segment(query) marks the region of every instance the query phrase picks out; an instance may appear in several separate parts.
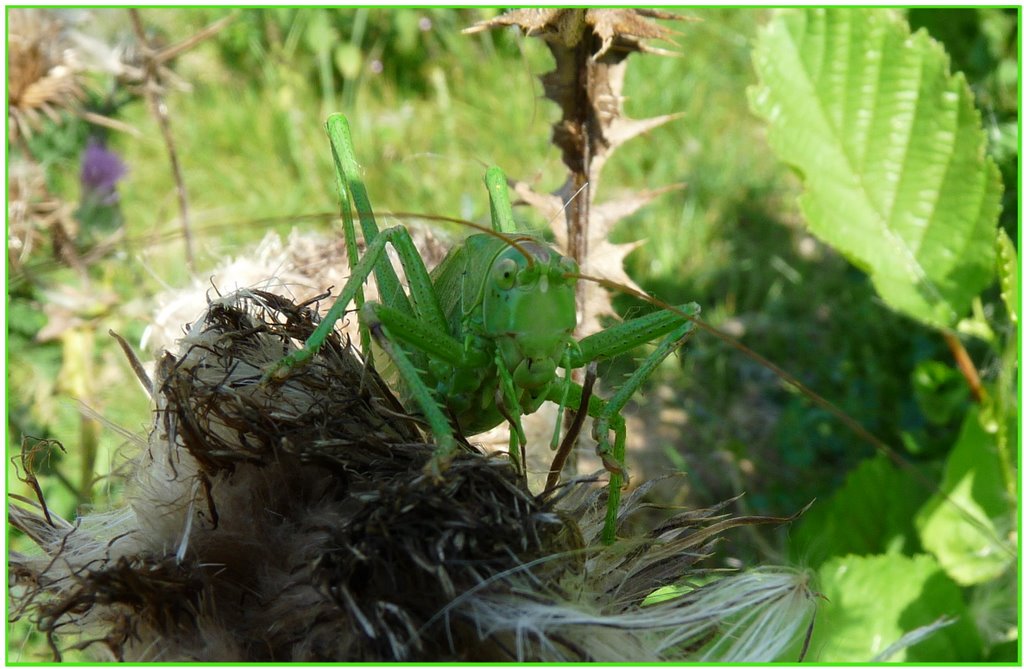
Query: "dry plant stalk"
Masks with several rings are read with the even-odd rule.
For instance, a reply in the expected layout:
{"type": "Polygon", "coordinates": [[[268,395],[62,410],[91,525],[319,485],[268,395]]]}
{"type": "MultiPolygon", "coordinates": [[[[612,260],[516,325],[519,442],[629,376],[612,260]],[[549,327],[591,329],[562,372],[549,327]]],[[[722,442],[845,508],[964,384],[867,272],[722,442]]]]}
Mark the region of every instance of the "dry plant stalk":
{"type": "MultiPolygon", "coordinates": [[[[555,59],[555,69],[540,76],[545,95],[562,109],[561,119],[553,124],[552,143],[560,149],[569,174],[563,186],[553,193],[538,193],[523,181],[511,181],[518,196],[552,222],[556,243],[576,260],[584,274],[599,276],[630,288],[639,289],[625,270],[624,258],[641,243],[613,244],[608,238],[614,225],[660,195],[681,188],[679,184],[632,193],[595,205],[601,172],[614,151],[625,142],[682,116],[672,113],[640,121],[625,116],[623,91],[628,56],[637,52],[667,56],[676,54],[650,45],[649,39],[669,41],[676,32],[656,23],[653,19],[681,21],[690,18],[655,9],[516,9],[465,30],[470,33],[507,26],[518,27],[528,35],[542,38],[555,59]]],[[[601,331],[601,318],[617,317],[611,302],[611,294],[604,287],[581,281],[576,287],[577,339],[601,331]]],[[[567,472],[579,472],[577,450],[570,455],[565,466],[567,472]]],[[[580,370],[572,370],[573,381],[583,382],[580,370]]]]}
{"type": "Polygon", "coordinates": [[[44,231],[50,233],[55,255],[77,269],[78,258],[71,241],[77,228],[70,205],[52,194],[47,186],[44,172],[41,166],[34,162],[12,157],[8,165],[7,200],[8,231],[7,252],[8,263],[13,273],[20,271],[36,249],[44,245],[44,231]]]}
{"type": "MultiPolygon", "coordinates": [[[[639,52],[667,56],[675,53],[649,45],[651,39],[670,41],[675,32],[651,20],[692,20],[685,16],[654,9],[516,9],[465,30],[469,33],[506,26],[517,26],[529,36],[541,37],[555,58],[555,69],[540,76],[545,96],[560,106],[563,117],[553,125],[552,141],[560,150],[570,174],[562,187],[552,194],[536,193],[525,182],[515,182],[514,190],[524,202],[538,208],[547,219],[556,221],[554,232],[559,245],[579,263],[584,274],[595,274],[627,286],[636,287],[623,268],[623,260],[638,244],[612,244],[607,238],[614,225],[661,194],[682,187],[675,185],[632,193],[612,201],[594,205],[602,169],[615,150],[625,142],[682,116],[676,113],[640,120],[625,117],[623,89],[628,55],[639,52]]],[[[600,330],[599,316],[614,316],[609,295],[603,288],[582,282],[577,286],[578,337],[600,330]]]]}
{"type": "Polygon", "coordinates": [[[214,35],[234,20],[235,14],[214,23],[182,42],[157,52],[150,45],[143,26],[139,9],[128,9],[134,32],[139,43],[141,60],[141,71],[134,74],[141,79],[142,89],[160,129],[168,156],[175,184],[181,219],[180,223],[185,246],[186,264],[191,271],[195,269],[193,241],[189,218],[187,193],[170,126],[170,118],[163,97],[162,82],[167,72],[165,63],[204,40],[214,35]]]}
{"type": "Polygon", "coordinates": [[[12,553],[9,562],[13,618],[27,617],[47,636],[56,659],[68,648],[102,649],[108,659],[131,661],[547,661],[770,660],[808,628],[815,601],[802,573],[783,570],[745,571],[656,604],[646,601],[656,589],[709,573],[699,568],[727,528],[782,519],[727,517],[722,507],[660,514],[642,503],[646,485],[626,500],[619,517],[633,533],[611,548],[600,545],[604,490],[590,481],[573,481],[545,495],[533,496],[504,457],[480,455],[468,443],[439,484],[422,474],[432,448],[376,374],[363,366],[343,337],[334,335],[314,360],[280,383],[259,384],[263,370],[312,333],[315,310],[263,291],[245,291],[214,300],[186,336],[177,355],[165,354],[152,383],[156,423],[128,478],[127,505],[70,522],[49,511],[42,497],[10,505],[9,520],[42,550],[37,554],[12,553]]]}

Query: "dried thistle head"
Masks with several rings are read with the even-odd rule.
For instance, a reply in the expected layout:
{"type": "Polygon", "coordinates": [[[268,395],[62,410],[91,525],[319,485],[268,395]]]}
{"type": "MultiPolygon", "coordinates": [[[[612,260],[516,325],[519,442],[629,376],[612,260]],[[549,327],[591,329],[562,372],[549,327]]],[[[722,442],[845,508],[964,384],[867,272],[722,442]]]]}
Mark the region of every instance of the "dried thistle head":
{"type": "Polygon", "coordinates": [[[68,38],[67,27],[56,13],[42,9],[11,9],[8,13],[8,65],[9,141],[13,143],[20,138],[30,137],[33,131],[38,129],[45,118],[56,124],[61,123],[61,111],[75,111],[84,93],[80,77],[81,71],[68,38]]]}
{"type": "Polygon", "coordinates": [[[18,269],[44,241],[46,235],[56,229],[68,232],[75,230],[76,226],[70,205],[51,193],[47,186],[43,168],[39,164],[12,156],[8,169],[7,196],[8,228],[8,261],[12,269],[18,269]]]}
{"type": "MultiPolygon", "coordinates": [[[[547,495],[534,496],[505,459],[464,450],[438,483],[422,473],[432,450],[373,370],[365,369],[340,336],[332,336],[314,359],[280,383],[259,383],[261,373],[315,326],[313,311],[263,291],[247,291],[215,300],[190,330],[178,355],[166,355],[151,389],[158,409],[148,445],[138,457],[126,507],[68,522],[47,512],[44,502],[10,509],[10,522],[31,537],[44,554],[9,556],[15,617],[29,617],[49,638],[55,654],[71,642],[108,648],[111,658],[133,661],[623,661],[679,659],[771,660],[807,626],[814,598],[797,572],[743,573],[744,580],[701,587],[657,604],[649,599],[657,589],[709,573],[699,567],[727,528],[764,519],[731,518],[717,508],[676,513],[650,530],[639,529],[612,548],[599,543],[606,492],[591,481],[574,481],[547,495]]],[[[646,513],[643,488],[625,500],[619,518],[628,527],[646,513]]]]}

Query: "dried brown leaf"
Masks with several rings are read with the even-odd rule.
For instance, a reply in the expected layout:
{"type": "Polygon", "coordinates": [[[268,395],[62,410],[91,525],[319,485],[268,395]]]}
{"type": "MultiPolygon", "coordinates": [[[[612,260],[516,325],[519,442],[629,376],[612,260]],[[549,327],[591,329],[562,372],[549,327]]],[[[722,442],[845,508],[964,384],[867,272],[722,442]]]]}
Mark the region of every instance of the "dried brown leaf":
{"type": "Polygon", "coordinates": [[[621,40],[621,47],[637,48],[637,42],[644,39],[659,39],[668,41],[675,32],[649,19],[681,21],[691,21],[696,19],[665,11],[652,9],[567,9],[548,8],[544,9],[520,9],[512,10],[492,19],[480,22],[462,32],[469,34],[499,27],[517,26],[529,36],[540,36],[571,48],[577,46],[585,27],[590,27],[606,46],[602,47],[601,52],[607,51],[616,40],[621,40]]]}

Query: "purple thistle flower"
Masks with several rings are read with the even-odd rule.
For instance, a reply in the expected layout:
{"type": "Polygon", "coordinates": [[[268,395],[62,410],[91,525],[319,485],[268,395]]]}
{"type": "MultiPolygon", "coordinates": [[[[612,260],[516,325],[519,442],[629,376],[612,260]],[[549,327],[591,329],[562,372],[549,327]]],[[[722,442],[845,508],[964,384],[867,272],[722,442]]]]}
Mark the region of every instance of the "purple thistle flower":
{"type": "Polygon", "coordinates": [[[83,154],[80,179],[82,185],[83,199],[90,197],[99,202],[106,205],[115,204],[118,200],[118,194],[116,188],[118,181],[126,175],[127,169],[126,165],[116,153],[107,149],[99,140],[91,138],[83,154]]]}

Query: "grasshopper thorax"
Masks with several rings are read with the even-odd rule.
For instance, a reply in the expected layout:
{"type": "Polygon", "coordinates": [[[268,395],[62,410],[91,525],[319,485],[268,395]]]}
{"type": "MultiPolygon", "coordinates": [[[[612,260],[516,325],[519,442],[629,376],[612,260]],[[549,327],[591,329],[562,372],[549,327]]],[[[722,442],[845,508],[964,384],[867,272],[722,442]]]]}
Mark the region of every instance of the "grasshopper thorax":
{"type": "Polygon", "coordinates": [[[576,263],[533,238],[517,238],[514,245],[510,245],[496,256],[487,275],[483,298],[483,326],[488,337],[492,339],[518,387],[526,389],[539,389],[555,378],[555,371],[566,350],[576,326],[575,295],[575,274],[579,271],[576,263]]]}

